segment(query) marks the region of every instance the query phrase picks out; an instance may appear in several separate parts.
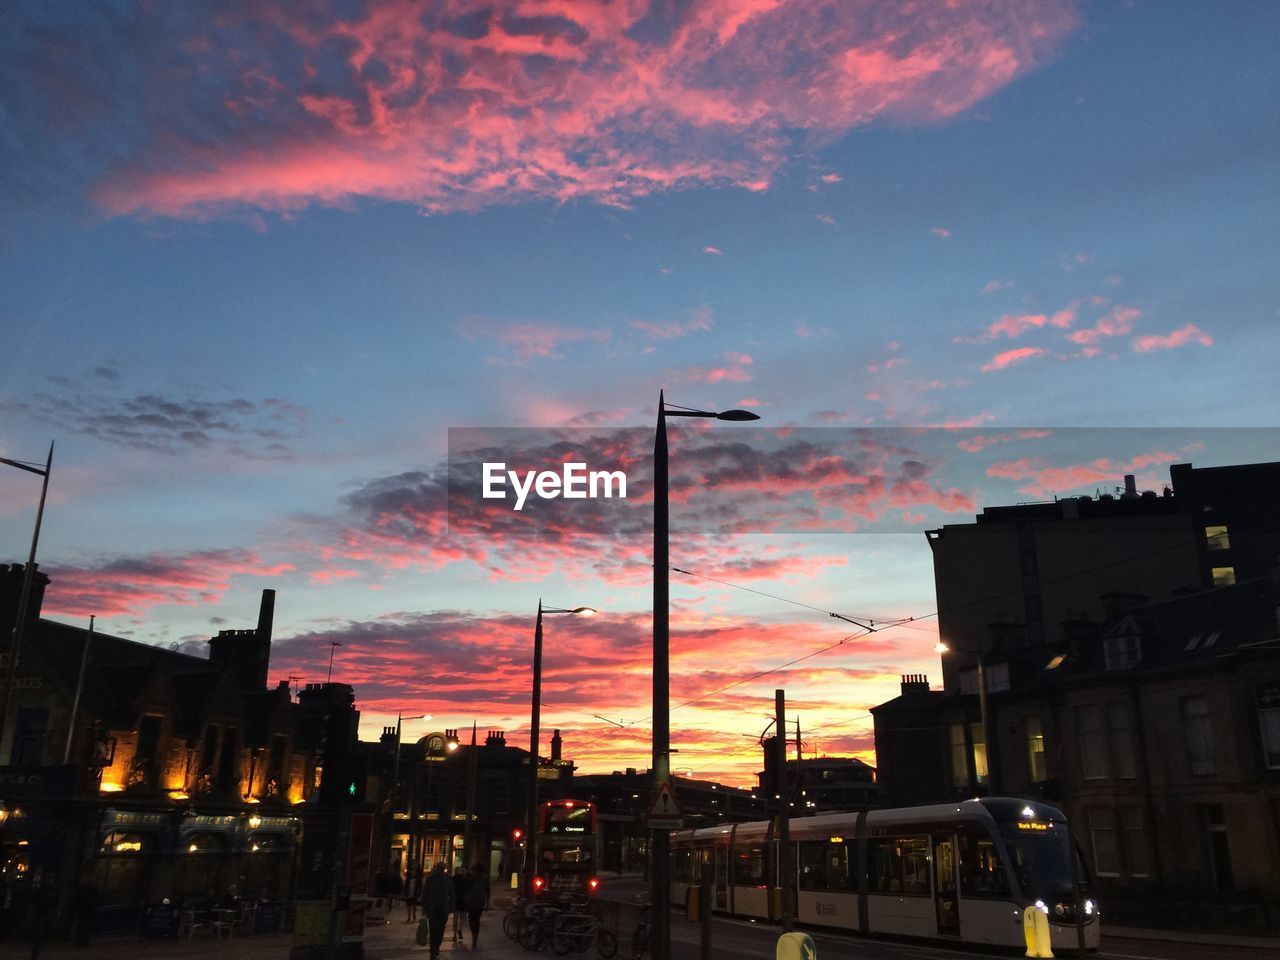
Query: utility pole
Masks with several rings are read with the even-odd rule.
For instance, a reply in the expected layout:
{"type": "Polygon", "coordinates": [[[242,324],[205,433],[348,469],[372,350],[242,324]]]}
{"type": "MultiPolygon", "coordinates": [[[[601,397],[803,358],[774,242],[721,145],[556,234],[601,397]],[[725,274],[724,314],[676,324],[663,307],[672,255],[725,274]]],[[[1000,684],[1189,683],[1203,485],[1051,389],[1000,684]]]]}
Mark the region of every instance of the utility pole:
{"type": "Polygon", "coordinates": [[[789,806],[790,788],[787,774],[785,704],[785,691],[778,688],[775,692],[776,725],[779,734],[775,739],[779,787],[778,796],[778,881],[781,898],[781,922],[784,933],[793,930],[793,914],[791,896],[791,856],[789,834],[789,806]]]}

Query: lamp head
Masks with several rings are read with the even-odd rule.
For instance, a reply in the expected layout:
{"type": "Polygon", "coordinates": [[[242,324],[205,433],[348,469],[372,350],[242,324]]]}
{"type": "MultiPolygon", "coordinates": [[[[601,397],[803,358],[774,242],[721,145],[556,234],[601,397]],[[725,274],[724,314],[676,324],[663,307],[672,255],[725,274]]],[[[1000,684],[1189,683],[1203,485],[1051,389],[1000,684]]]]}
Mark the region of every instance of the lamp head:
{"type": "Polygon", "coordinates": [[[738,422],[753,421],[761,419],[759,415],[749,411],[738,409],[733,409],[717,413],[714,418],[724,421],[733,421],[738,422]]]}
{"type": "Polygon", "coordinates": [[[597,609],[586,606],[574,608],[569,612],[575,614],[585,616],[591,616],[599,612],[597,609]]]}
{"type": "Polygon", "coordinates": [[[950,651],[949,646],[945,642],[939,641],[935,646],[935,651],[939,654],[944,654],[950,651]]]}

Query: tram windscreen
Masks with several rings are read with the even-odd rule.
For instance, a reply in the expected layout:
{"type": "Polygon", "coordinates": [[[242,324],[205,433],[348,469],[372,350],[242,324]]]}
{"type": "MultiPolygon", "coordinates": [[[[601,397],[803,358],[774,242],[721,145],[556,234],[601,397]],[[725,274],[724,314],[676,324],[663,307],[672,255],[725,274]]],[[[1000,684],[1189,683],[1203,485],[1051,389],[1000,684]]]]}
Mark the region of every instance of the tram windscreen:
{"type": "Polygon", "coordinates": [[[1031,901],[1042,900],[1047,904],[1073,900],[1072,873],[1066,825],[1049,821],[1020,820],[1000,824],[1000,829],[1010,860],[1010,866],[1024,895],[1031,901]]]}
{"type": "Polygon", "coordinates": [[[591,807],[583,806],[567,807],[556,805],[545,809],[544,831],[549,834],[564,835],[578,835],[591,834],[593,830],[593,811],[591,807]]]}

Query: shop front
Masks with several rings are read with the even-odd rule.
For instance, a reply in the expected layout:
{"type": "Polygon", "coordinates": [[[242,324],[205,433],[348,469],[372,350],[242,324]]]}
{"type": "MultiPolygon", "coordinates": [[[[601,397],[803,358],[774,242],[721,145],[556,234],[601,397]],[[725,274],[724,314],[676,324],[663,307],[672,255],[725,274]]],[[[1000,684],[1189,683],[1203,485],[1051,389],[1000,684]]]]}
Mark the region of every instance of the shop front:
{"type": "Polygon", "coordinates": [[[169,813],[107,809],[102,813],[98,840],[89,873],[93,891],[98,903],[94,925],[94,935],[132,934],[138,929],[145,904],[159,896],[163,888],[167,864],[171,855],[171,819],[169,813]]]}

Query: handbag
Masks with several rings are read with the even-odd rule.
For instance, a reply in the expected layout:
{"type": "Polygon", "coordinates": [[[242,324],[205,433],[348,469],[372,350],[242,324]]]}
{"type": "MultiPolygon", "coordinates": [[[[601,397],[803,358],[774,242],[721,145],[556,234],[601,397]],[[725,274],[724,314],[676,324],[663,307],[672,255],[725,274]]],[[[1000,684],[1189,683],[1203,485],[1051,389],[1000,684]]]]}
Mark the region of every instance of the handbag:
{"type": "Polygon", "coordinates": [[[423,916],[419,921],[415,936],[415,942],[420,946],[425,946],[429,944],[430,932],[429,920],[427,916],[423,916]]]}

